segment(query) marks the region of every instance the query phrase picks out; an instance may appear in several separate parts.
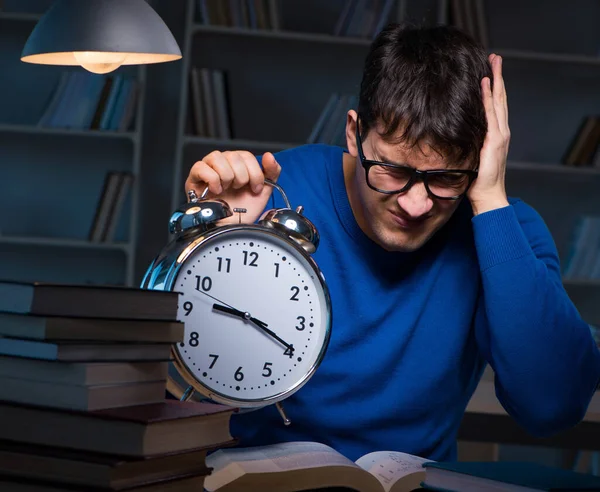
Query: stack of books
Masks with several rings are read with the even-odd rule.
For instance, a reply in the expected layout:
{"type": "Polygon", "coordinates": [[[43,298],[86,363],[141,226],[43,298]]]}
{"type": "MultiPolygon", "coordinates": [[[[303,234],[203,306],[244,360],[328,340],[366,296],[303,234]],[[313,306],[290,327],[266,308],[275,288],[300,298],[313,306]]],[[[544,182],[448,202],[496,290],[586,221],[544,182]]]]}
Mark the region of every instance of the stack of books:
{"type": "Polygon", "coordinates": [[[208,450],[230,445],[234,442],[229,431],[229,420],[233,409],[215,404],[166,400],[166,380],[172,345],[183,341],[184,325],[176,319],[178,293],[125,287],[9,282],[0,280],[0,490],[39,492],[110,490],[169,491],[202,491],[205,477],[209,472],[204,460],[208,450]]]}

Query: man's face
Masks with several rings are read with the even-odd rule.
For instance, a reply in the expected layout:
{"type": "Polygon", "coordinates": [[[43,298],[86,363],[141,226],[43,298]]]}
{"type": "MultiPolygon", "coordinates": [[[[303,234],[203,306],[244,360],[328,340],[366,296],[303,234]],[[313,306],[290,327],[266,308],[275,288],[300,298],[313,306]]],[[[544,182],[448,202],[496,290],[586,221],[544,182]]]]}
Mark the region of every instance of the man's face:
{"type": "MultiPolygon", "coordinates": [[[[420,248],[448,221],[461,200],[442,200],[429,196],[422,180],[415,182],[410,189],[402,193],[388,195],[375,191],[368,186],[365,171],[359,159],[355,139],[351,137],[355,128],[349,117],[347,125],[352,125],[352,129],[347,129],[348,149],[350,154],[344,156],[344,172],[347,192],[353,212],[360,228],[372,240],[388,251],[412,252],[420,248]]],[[[446,169],[448,165],[444,158],[424,142],[412,148],[404,144],[393,143],[382,139],[378,132],[372,129],[361,145],[366,159],[389,163],[407,165],[419,170],[446,169]]]]}

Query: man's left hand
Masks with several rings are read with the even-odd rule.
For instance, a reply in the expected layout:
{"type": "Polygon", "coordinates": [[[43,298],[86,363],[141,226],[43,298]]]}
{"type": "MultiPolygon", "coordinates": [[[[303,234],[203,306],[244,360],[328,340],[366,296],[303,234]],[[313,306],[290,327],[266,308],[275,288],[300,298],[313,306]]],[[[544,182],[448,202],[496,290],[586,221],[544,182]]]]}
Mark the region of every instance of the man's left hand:
{"type": "Polygon", "coordinates": [[[484,77],[481,82],[482,97],[487,119],[488,130],[481,150],[478,176],[468,192],[468,197],[471,202],[475,215],[509,205],[505,188],[505,173],[510,137],[510,130],[508,124],[508,113],[506,92],[502,75],[502,59],[499,55],[491,54],[489,58],[492,69],[494,83],[492,91],[489,77],[484,77]]]}

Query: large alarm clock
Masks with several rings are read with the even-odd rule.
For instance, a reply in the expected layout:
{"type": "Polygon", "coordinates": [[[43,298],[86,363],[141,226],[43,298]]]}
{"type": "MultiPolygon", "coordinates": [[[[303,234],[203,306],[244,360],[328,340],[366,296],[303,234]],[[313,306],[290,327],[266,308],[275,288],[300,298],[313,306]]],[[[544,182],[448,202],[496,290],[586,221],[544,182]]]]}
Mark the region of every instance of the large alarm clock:
{"type": "Polygon", "coordinates": [[[167,388],[175,397],[185,400],[195,397],[243,409],[252,409],[275,403],[285,423],[290,423],[280,402],[301,388],[314,373],[325,355],[331,333],[331,302],[324,276],[311,256],[319,244],[319,234],[312,222],[302,215],[302,205],[293,210],[282,188],[271,180],[264,180],[282,194],[286,207],[265,212],[256,224],[245,224],[240,220],[245,209],[232,209],[224,200],[206,198],[208,187],[199,198],[192,190],[188,194],[189,201],[172,214],[169,224],[172,239],[151,263],[142,282],[142,288],[180,292],[177,318],[185,324],[184,341],[173,346],[173,362],[169,370],[167,388]],[[232,216],[234,212],[241,214],[239,223],[218,226],[221,219],[232,216]]]}

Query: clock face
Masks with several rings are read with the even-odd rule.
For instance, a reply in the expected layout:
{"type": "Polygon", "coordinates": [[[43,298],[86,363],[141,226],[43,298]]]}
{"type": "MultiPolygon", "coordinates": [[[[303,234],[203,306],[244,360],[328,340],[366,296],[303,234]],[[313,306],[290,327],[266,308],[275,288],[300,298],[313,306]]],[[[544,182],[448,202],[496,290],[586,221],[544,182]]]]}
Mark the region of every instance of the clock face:
{"type": "Polygon", "coordinates": [[[178,319],[185,323],[185,340],[176,346],[177,358],[204,388],[202,392],[217,401],[243,406],[256,406],[281,400],[299,388],[315,370],[324,354],[329,339],[330,325],[329,298],[317,269],[304,255],[272,232],[256,226],[243,226],[231,229],[226,233],[217,233],[195,249],[182,264],[172,288],[182,293],[179,300],[178,319]]]}

